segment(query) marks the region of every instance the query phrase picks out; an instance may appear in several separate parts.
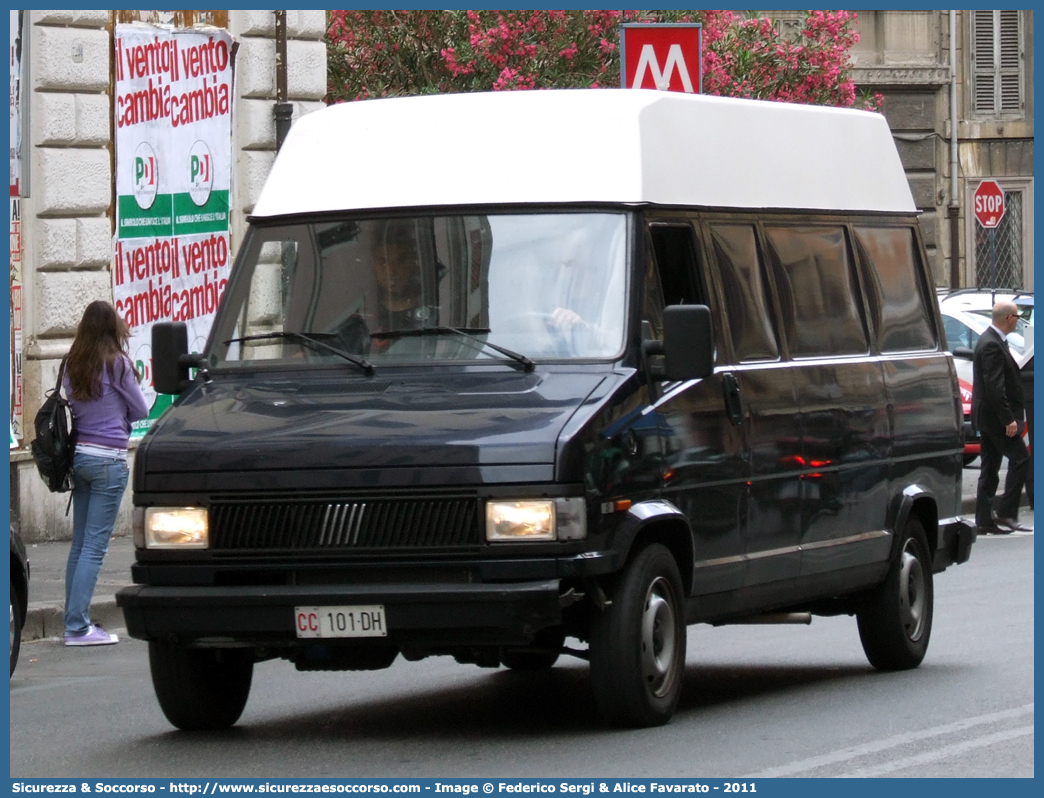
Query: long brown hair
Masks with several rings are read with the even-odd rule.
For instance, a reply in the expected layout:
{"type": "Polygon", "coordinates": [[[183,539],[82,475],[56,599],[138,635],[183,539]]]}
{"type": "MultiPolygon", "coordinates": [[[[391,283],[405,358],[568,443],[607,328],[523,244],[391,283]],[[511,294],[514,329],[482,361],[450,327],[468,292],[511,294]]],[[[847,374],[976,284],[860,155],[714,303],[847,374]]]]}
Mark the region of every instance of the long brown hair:
{"type": "Polygon", "coordinates": [[[129,329],[110,303],[100,300],[90,303],[85,309],[67,358],[67,372],[70,382],[72,397],[83,402],[101,397],[101,371],[104,366],[112,379],[115,362],[122,357],[138,377],[137,373],[126,354],[126,349],[129,338],[129,329]]]}

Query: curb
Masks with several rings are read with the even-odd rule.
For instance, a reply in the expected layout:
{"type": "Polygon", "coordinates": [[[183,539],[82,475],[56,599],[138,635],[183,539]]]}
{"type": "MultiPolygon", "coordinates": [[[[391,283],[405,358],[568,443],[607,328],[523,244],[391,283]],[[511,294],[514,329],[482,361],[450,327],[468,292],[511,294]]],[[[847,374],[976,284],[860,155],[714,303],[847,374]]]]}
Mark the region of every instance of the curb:
{"type": "MultiPolygon", "coordinates": [[[[22,642],[44,639],[62,639],[64,635],[64,608],[61,602],[30,602],[22,634],[22,642]]],[[[116,606],[115,597],[92,602],[90,614],[92,621],[110,631],[125,628],[125,621],[122,611],[116,606]]]]}
{"type": "MultiPolygon", "coordinates": [[[[973,493],[971,496],[966,496],[962,497],[962,515],[967,516],[971,518],[971,523],[974,523],[976,497],[973,493]]],[[[1033,511],[1030,509],[1028,501],[1024,493],[1020,502],[1019,507],[1020,512],[1026,512],[1032,515],[1033,511]]],[[[997,490],[999,494],[1003,486],[997,490]]]]}

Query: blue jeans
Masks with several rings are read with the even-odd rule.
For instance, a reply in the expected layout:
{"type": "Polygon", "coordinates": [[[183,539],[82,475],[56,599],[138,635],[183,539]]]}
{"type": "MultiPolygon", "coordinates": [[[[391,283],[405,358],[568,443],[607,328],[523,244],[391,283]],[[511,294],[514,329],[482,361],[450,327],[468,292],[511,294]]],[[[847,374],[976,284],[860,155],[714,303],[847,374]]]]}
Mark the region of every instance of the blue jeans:
{"type": "Polygon", "coordinates": [[[127,461],[117,457],[101,457],[76,453],[74,457],[73,520],[73,537],[66,568],[64,625],[66,635],[81,635],[87,632],[90,624],[89,609],[100,570],[114,527],[122,497],[126,488],[129,472],[127,461]]]}

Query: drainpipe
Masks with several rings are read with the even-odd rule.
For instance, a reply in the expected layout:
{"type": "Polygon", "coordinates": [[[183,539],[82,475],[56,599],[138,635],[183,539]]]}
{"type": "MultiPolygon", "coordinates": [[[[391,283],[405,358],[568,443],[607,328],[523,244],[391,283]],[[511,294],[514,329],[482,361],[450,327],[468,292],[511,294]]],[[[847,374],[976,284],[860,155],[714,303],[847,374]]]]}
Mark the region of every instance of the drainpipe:
{"type": "Polygon", "coordinates": [[[960,261],[960,246],[959,225],[960,205],[958,191],[958,132],[959,124],[957,103],[956,22],[956,9],[949,12],[949,50],[950,72],[950,197],[948,211],[951,257],[950,282],[951,290],[961,286],[960,261]]]}
{"type": "Polygon", "coordinates": [[[290,128],[293,109],[293,105],[287,101],[288,90],[287,85],[287,43],[286,10],[275,11],[276,65],[276,102],[273,109],[276,129],[276,152],[280,149],[290,128]]]}

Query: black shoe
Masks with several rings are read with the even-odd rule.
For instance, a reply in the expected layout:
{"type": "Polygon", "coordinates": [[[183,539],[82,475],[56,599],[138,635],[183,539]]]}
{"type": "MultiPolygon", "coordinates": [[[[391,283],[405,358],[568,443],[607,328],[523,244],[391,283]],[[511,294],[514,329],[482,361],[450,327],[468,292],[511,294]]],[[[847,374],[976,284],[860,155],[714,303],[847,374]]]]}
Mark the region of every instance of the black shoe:
{"type": "Polygon", "coordinates": [[[1008,533],[1016,531],[1025,532],[1031,531],[1030,528],[1020,524],[1016,519],[1010,518],[996,518],[994,522],[995,526],[1000,529],[1006,531],[1002,533],[1008,533]]]}
{"type": "Polygon", "coordinates": [[[1005,535],[1010,534],[1013,530],[1007,527],[1001,526],[994,522],[987,526],[976,526],[977,535],[1005,535]]]}

